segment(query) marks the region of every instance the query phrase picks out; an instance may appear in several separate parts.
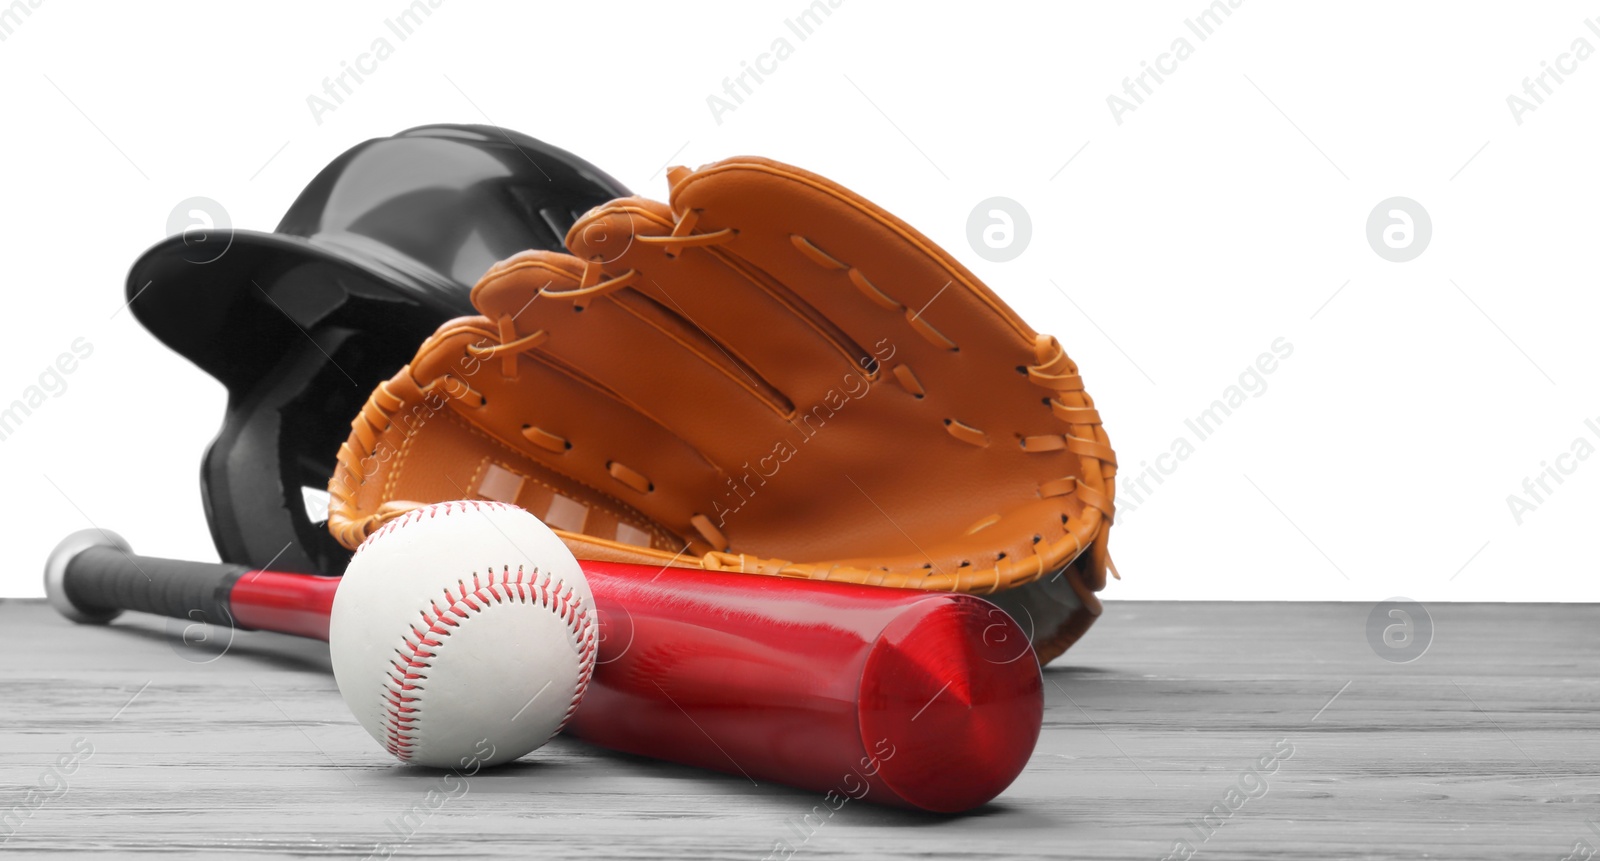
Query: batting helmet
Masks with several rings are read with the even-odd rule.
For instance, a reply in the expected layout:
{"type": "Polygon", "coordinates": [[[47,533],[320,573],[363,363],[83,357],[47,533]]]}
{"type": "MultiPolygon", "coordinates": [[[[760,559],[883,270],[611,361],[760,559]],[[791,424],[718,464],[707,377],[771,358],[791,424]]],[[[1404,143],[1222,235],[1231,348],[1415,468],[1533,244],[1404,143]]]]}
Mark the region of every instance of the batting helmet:
{"type": "Polygon", "coordinates": [[[473,313],[469,289],[492,263],[527,249],[558,249],[574,220],[590,207],[630,193],[621,184],[581,158],[521,134],[489,126],[431,124],[360,144],[334,160],[303,191],[274,232],[191,230],[157,243],[133,264],[126,288],[134,316],[157,338],[224,384],[230,393],[223,426],[202,459],[201,482],[205,511],[218,552],[225,562],[318,574],[341,574],[349,555],[318,521],[325,520],[326,490],[340,444],[369,393],[408,361],[419,343],[447,318],[473,313]]]}

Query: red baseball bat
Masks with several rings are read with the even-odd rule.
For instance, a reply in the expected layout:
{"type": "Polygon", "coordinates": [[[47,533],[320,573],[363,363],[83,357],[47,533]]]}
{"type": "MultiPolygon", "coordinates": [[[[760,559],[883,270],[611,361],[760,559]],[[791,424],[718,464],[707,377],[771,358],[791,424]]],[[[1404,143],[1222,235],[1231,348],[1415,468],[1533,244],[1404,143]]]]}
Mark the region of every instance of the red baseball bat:
{"type": "MultiPolygon", "coordinates": [[[[602,637],[595,674],[566,732],[602,747],[880,803],[950,813],[972,809],[994,798],[1017,777],[1032,753],[1043,721],[1042,680],[1026,635],[1006,613],[975,596],[726,573],[586,561],[581,563],[595,600],[602,637]]],[[[92,528],[67,536],[49,557],[45,574],[47,596],[57,611],[77,622],[107,622],[125,609],[245,629],[271,631],[326,640],[338,578],[247,569],[242,566],[136,556],[116,534],[92,528]]]]}

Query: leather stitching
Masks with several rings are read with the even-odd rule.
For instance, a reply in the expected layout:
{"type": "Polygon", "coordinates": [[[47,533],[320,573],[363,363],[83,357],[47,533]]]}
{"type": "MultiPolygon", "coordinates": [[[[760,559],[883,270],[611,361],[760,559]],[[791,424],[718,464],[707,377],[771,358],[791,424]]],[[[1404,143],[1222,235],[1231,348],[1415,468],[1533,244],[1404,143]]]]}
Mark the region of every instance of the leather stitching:
{"type": "MultiPolygon", "coordinates": [[[[664,544],[675,547],[674,540],[678,537],[667,532],[660,525],[650,521],[639,521],[612,508],[602,505],[591,505],[590,507],[599,509],[621,522],[626,522],[639,527],[661,538],[664,544]]],[[[490,435],[451,412],[447,414],[448,418],[458,426],[479,437],[510,452],[520,458],[527,459],[523,452],[490,435]]],[[[574,483],[595,494],[602,500],[614,498],[610,495],[582,480],[568,476],[574,483]]],[[[534,476],[525,476],[555,493],[566,495],[562,490],[534,476]]]]}
{"type": "MultiPolygon", "coordinates": [[[[1056,451],[1063,447],[1079,458],[1084,475],[1046,481],[1038,488],[1041,498],[1071,493],[1091,515],[1085,519],[1064,518],[1062,538],[1045,546],[1036,536],[1033,572],[997,556],[992,585],[985,589],[966,567],[952,575],[937,575],[938,580],[953,580],[952,588],[988,593],[1007,586],[1018,586],[1039,578],[1046,571],[1045,554],[1074,561],[1099,539],[1103,551],[1104,533],[1114,518],[1113,494],[1116,462],[1091,398],[1084,391],[1078,369],[1055,338],[1035,335],[1035,364],[1026,367],[1028,379],[1055,395],[1045,400],[1055,416],[1069,427],[1060,445],[1031,445],[1022,437],[1024,450],[1036,453],[1056,451]],[[1086,429],[1088,436],[1074,433],[1086,429]]],[[[864,273],[827,253],[804,236],[790,234],[791,243],[802,255],[824,269],[844,269],[863,296],[883,308],[889,302],[905,309],[905,320],[920,337],[941,349],[959,350],[958,345],[871,282],[864,273]]],[[[978,446],[987,446],[986,435],[980,430],[948,418],[944,427],[956,439],[978,446]]],[[[1097,583],[1077,582],[1085,573],[1069,563],[1071,581],[1080,594],[1089,594],[1104,586],[1103,565],[1097,583]]],[[[783,565],[782,573],[803,577],[816,566],[783,565]]],[[[742,554],[736,563],[741,571],[748,567],[742,554]]],[[[724,552],[719,558],[725,565],[734,558],[724,552]]],[[[861,579],[860,574],[852,572],[839,579],[861,579]]],[[[974,295],[987,300],[987,292],[974,289],[974,295]]],[[[785,176],[811,185],[803,177],[785,176]]],[[[936,578],[924,575],[923,585],[936,578]]],[[[902,386],[910,390],[906,380],[900,379],[902,386]]],[[[964,277],[961,283],[973,287],[964,277]]]]}

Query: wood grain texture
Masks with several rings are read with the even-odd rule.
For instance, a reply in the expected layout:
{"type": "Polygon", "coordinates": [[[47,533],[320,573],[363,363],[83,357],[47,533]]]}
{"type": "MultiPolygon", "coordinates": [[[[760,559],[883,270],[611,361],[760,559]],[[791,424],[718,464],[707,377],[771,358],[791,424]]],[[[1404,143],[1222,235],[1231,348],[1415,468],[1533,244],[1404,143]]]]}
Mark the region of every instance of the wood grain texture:
{"type": "Polygon", "coordinates": [[[1407,665],[1383,661],[1366,640],[1368,604],[1108,603],[1107,615],[1078,646],[1046,671],[1045,729],[1028,769],[1000,799],[971,815],[938,818],[852,802],[830,815],[817,794],[615,754],[560,738],[522,763],[469,778],[463,793],[439,774],[395,765],[354,722],[335,689],[324,645],[271,634],[238,634],[229,645],[181,645],[182,623],[130,615],[105,628],[72,626],[39,601],[2,601],[0,616],[14,658],[4,677],[5,730],[0,745],[0,814],[24,804],[5,850],[66,856],[105,851],[210,856],[229,849],[266,857],[365,856],[391,846],[397,857],[642,857],[760,859],[786,845],[796,858],[1164,858],[1186,840],[1197,858],[1541,858],[1559,861],[1582,839],[1600,847],[1600,636],[1600,609],[1592,605],[1432,605],[1435,637],[1426,655],[1407,665]],[[94,748],[58,790],[49,768],[76,743],[94,748]],[[1241,774],[1262,756],[1288,744],[1293,750],[1261,784],[1241,774]],[[30,786],[51,790],[37,807],[25,807],[30,786]],[[1217,805],[1210,827],[1194,828],[1217,805]]]}

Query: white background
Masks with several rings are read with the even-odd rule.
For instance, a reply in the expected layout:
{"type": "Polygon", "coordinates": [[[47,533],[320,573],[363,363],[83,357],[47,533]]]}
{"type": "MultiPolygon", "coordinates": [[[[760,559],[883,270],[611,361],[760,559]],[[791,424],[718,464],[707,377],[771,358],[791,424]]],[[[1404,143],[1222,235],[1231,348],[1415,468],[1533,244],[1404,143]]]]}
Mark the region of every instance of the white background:
{"type": "Polygon", "coordinates": [[[1058,335],[1082,367],[1128,477],[1161,452],[1278,337],[1293,343],[1293,356],[1140,506],[1124,502],[1112,546],[1123,577],[1107,598],[1597,600],[1593,538],[1600,494],[1600,456],[1583,463],[1517,524],[1506,498],[1573,443],[1600,412],[1595,338],[1596,118],[1600,57],[1587,60],[1518,125],[1505,100],[1581,36],[1600,48],[1592,2],[1472,11],[1442,3],[1243,4],[1204,42],[1184,26],[1205,4],[885,4],[846,0],[803,42],[784,26],[804,2],[492,4],[447,0],[403,43],[384,27],[404,1],[187,6],[46,0],[1,42],[0,235],[5,240],[0,405],[20,396],[80,336],[94,353],[0,448],[4,485],[0,595],[41,595],[40,564],[60,534],[94,524],[122,532],[141,553],[214,560],[198,498],[198,459],[222,418],[223,388],[152,339],[121,307],[127,266],[163,233],[174,205],[197,194],[222,202],[236,227],[271,230],[308,179],[357,142],[430,122],[495,123],[545,139],[591,160],[640,193],[665,194],[662,166],[750,153],[775,157],[832,177],[899,214],[958,255],[1039,329],[1058,335]],[[1388,263],[1367,245],[1364,223],[1380,199],[1412,197],[1432,214],[1433,241],[1416,261],[1388,263]],[[986,263],[967,245],[966,221],[977,202],[1000,195],[1031,213],[1032,244],[1012,263],[986,263]],[[338,109],[315,122],[305,100],[383,35],[396,50],[338,109]],[[1119,126],[1105,100],[1182,35],[1195,51],[1119,126]],[[706,99],[782,35],[795,50],[735,111],[714,119],[706,99]]]}

